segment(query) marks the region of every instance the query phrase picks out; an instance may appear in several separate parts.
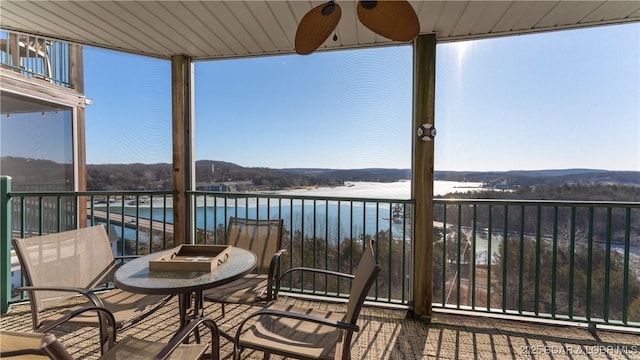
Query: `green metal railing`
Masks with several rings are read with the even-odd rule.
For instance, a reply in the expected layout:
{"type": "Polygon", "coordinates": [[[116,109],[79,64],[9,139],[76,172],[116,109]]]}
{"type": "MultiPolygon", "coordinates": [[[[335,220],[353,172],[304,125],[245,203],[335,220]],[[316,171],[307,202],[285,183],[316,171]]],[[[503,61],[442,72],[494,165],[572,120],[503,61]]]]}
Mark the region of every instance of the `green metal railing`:
{"type": "MultiPolygon", "coordinates": [[[[454,200],[434,199],[433,309],[451,309],[514,316],[630,327],[640,327],[640,203],[474,200],[454,200]]],[[[375,239],[377,260],[384,268],[370,294],[370,300],[381,304],[411,307],[411,229],[413,202],[409,200],[324,197],[190,191],[195,223],[194,242],[215,244],[223,242],[229,217],[284,218],[285,247],[288,251],[282,262],[283,270],[295,266],[309,266],[353,273],[366,238],[375,239]]],[[[12,224],[13,234],[2,230],[3,282],[7,281],[8,244],[11,236],[28,236],[60,231],[83,224],[109,223],[109,234],[114,240],[114,252],[122,254],[144,254],[173,246],[172,192],[129,191],[105,192],[12,192],[4,177],[0,199],[3,212],[0,221],[12,224]],[[77,204],[86,212],[86,220],[80,217],[77,204]]],[[[282,291],[315,296],[346,298],[350,284],[323,277],[309,275],[304,278],[284,279],[282,291]]],[[[7,282],[1,289],[3,304],[23,301],[19,294],[12,294],[7,282]]]]}
{"type": "Polygon", "coordinates": [[[434,308],[457,309],[587,323],[594,327],[598,324],[634,327],[640,327],[640,203],[620,202],[518,201],[486,200],[441,200],[435,200],[434,247],[434,308]]]}
{"type": "Polygon", "coordinates": [[[69,43],[59,41],[38,36],[23,34],[4,30],[0,32],[0,64],[4,67],[30,77],[39,78],[60,86],[71,87],[70,78],[70,52],[69,43]]]}
{"type": "Polygon", "coordinates": [[[148,244],[165,243],[160,249],[172,246],[172,226],[170,218],[159,220],[143,218],[140,213],[141,205],[152,211],[157,211],[172,216],[166,204],[171,202],[172,192],[130,191],[105,192],[91,191],[80,192],[66,191],[11,191],[11,179],[7,177],[0,177],[2,185],[0,197],[3,210],[0,217],[2,228],[1,239],[2,249],[9,249],[2,253],[2,276],[3,281],[1,290],[2,308],[5,313],[8,304],[25,300],[25,294],[12,290],[24,284],[19,272],[19,264],[16,256],[10,252],[10,238],[15,237],[21,238],[59,232],[93,224],[105,224],[115,254],[145,254],[150,252],[148,244]],[[5,279],[4,271],[10,275],[5,279]]]}
{"type": "MultiPolygon", "coordinates": [[[[371,301],[401,305],[409,304],[411,251],[410,242],[410,215],[413,201],[384,199],[277,195],[250,193],[232,193],[193,191],[192,194],[197,227],[208,230],[208,237],[198,239],[204,243],[221,243],[230,216],[257,219],[282,218],[284,223],[284,247],[288,250],[281,261],[282,270],[298,266],[305,266],[343,272],[352,273],[359,259],[366,239],[371,238],[375,240],[377,260],[385,269],[379,276],[370,295],[371,301]]],[[[350,283],[317,275],[308,275],[297,279],[285,279],[280,289],[293,293],[347,298],[350,283]]]]}

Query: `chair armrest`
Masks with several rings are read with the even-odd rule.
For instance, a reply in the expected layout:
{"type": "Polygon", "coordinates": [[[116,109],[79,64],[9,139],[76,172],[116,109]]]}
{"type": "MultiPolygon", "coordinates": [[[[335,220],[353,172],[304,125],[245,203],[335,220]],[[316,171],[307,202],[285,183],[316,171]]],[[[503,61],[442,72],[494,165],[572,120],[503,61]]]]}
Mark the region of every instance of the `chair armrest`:
{"type": "Polygon", "coordinates": [[[41,333],[45,333],[51,330],[75,317],[90,311],[96,311],[98,314],[100,326],[100,336],[101,350],[103,354],[114,346],[116,341],[116,321],[114,315],[106,308],[95,306],[88,306],[76,310],[55,321],[38,329],[37,332],[41,333]]]}
{"type": "Polygon", "coordinates": [[[269,315],[301,320],[317,323],[322,325],[326,325],[335,327],[341,329],[358,332],[360,328],[356,325],[333,319],[315,316],[309,314],[303,313],[299,313],[281,310],[271,309],[267,308],[259,311],[249,317],[261,315],[269,315]]]}
{"type": "Polygon", "coordinates": [[[16,288],[17,291],[25,291],[29,292],[42,291],[72,292],[74,292],[85,296],[92,302],[94,306],[104,308],[104,304],[100,298],[94,294],[91,290],[83,288],[73,287],[56,287],[52,286],[48,287],[42,286],[37,287],[35,286],[24,286],[16,288]]]}
{"type": "Polygon", "coordinates": [[[41,333],[45,333],[62,324],[77,316],[89,311],[95,311],[104,315],[104,318],[107,323],[108,328],[112,329],[113,333],[113,338],[115,342],[116,321],[114,315],[107,309],[102,307],[92,306],[88,306],[76,310],[55,321],[40,328],[36,331],[41,333]]]}
{"type": "Polygon", "coordinates": [[[188,325],[175,335],[172,338],[169,342],[154,358],[154,360],[163,360],[168,358],[178,346],[188,339],[189,335],[193,333],[201,324],[209,328],[211,332],[212,341],[211,346],[212,353],[211,354],[212,359],[217,360],[219,359],[219,340],[220,332],[215,322],[209,318],[203,317],[199,317],[199,318],[192,320],[188,325]]]}
{"type": "Polygon", "coordinates": [[[39,349],[23,349],[19,350],[7,351],[0,352],[0,358],[19,357],[23,357],[26,355],[35,355],[41,357],[43,356],[43,352],[39,349]]]}
{"type": "Polygon", "coordinates": [[[302,267],[295,267],[289,269],[282,273],[280,277],[278,282],[280,282],[285,275],[298,271],[303,272],[310,272],[335,276],[346,278],[353,280],[355,275],[351,274],[345,273],[328,270],[316,268],[302,267]]]}
{"type": "Polygon", "coordinates": [[[265,315],[288,318],[306,321],[329,326],[350,331],[358,332],[360,328],[357,325],[340,321],[314,316],[309,314],[292,312],[267,308],[256,312],[252,314],[244,320],[241,323],[238,328],[235,339],[236,347],[239,343],[240,336],[245,323],[253,317],[265,315]]]}
{"type": "Polygon", "coordinates": [[[270,281],[276,277],[278,266],[280,257],[285,253],[286,253],[286,249],[280,249],[273,255],[270,263],[269,272],[269,277],[270,281]]]}
{"type": "Polygon", "coordinates": [[[280,258],[287,251],[284,248],[277,251],[272,257],[270,264],[268,276],[268,282],[266,291],[267,293],[267,302],[277,298],[277,292],[279,288],[279,278],[278,278],[280,258]],[[275,284],[275,295],[273,289],[275,284]]]}

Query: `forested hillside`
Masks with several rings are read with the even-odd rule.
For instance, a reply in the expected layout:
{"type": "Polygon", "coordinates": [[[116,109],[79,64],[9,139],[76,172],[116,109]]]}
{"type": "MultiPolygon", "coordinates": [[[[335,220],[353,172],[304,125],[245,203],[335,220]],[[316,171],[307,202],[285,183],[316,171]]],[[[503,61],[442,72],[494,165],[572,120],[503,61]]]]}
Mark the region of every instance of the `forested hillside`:
{"type": "Polygon", "coordinates": [[[564,185],[558,185],[518,186],[511,190],[507,191],[486,190],[460,193],[451,193],[441,197],[446,198],[491,199],[507,199],[530,200],[561,200],[584,201],[640,201],[640,186],[636,186],[615,184],[566,184],[564,185]]]}
{"type": "MultiPolygon", "coordinates": [[[[637,191],[640,187],[640,171],[611,171],[587,169],[566,169],[561,170],[510,171],[498,172],[435,171],[435,180],[482,182],[487,188],[511,191],[503,195],[474,193],[474,196],[501,196],[527,199],[532,189],[536,189],[536,196],[545,192],[549,193],[550,199],[561,198],[575,186],[606,186],[600,189],[602,200],[625,199],[638,199],[637,191]]],[[[272,190],[309,186],[341,186],[346,181],[392,182],[411,178],[411,169],[388,169],[378,168],[356,169],[335,169],[301,168],[277,169],[258,167],[246,167],[223,161],[201,160],[196,162],[196,182],[200,184],[212,184],[226,182],[251,181],[255,189],[272,190]]],[[[87,190],[172,190],[172,165],[167,163],[152,164],[87,164],[87,190]]],[[[37,185],[49,178],[59,182],[72,181],[73,176],[71,164],[59,164],[51,161],[11,157],[1,157],[0,168],[2,175],[13,176],[15,184],[30,185],[37,185]]],[[[589,197],[589,200],[596,200],[600,198],[589,197]]],[[[576,196],[580,198],[580,192],[576,192],[576,196]]]]}
{"type": "Polygon", "coordinates": [[[555,186],[569,184],[579,184],[583,185],[598,184],[613,184],[640,185],[640,172],[636,171],[612,171],[592,169],[560,169],[556,170],[527,170],[529,171],[518,170],[499,172],[436,171],[435,177],[439,180],[479,182],[485,183],[487,187],[506,188],[524,187],[540,185],[551,185],[555,186]]]}

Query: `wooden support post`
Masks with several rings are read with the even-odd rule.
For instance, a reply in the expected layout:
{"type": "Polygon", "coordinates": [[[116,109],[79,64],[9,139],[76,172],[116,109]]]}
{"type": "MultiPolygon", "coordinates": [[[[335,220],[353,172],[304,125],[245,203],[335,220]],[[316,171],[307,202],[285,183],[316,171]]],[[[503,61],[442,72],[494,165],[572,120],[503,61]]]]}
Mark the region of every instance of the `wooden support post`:
{"type": "MultiPolygon", "coordinates": [[[[75,168],[76,174],[75,179],[77,182],[73,191],[87,191],[86,161],[85,104],[76,107],[76,119],[75,133],[76,145],[74,151],[77,152],[75,168]]],[[[84,94],[84,79],[83,56],[83,50],[81,45],[72,45],[70,47],[70,82],[72,87],[80,94],[84,94]]],[[[87,211],[86,204],[88,199],[84,196],[80,196],[77,203],[78,209],[77,227],[85,227],[87,224],[87,211]]],[[[72,224],[64,224],[68,226],[72,224]]]]}
{"type": "Polygon", "coordinates": [[[413,137],[412,191],[415,204],[412,221],[413,227],[413,312],[415,316],[426,321],[430,321],[432,313],[432,291],[433,281],[432,277],[433,235],[433,195],[434,173],[434,141],[424,141],[417,138],[416,133],[419,126],[426,123],[435,124],[434,118],[435,110],[435,68],[436,42],[435,35],[420,35],[416,40],[414,46],[414,94],[413,137]]]}
{"type": "Polygon", "coordinates": [[[193,127],[192,106],[193,76],[191,59],[182,55],[174,55],[171,59],[172,93],[173,179],[173,193],[174,246],[190,243],[192,238],[192,211],[190,197],[186,192],[194,188],[193,150],[193,127]]]}

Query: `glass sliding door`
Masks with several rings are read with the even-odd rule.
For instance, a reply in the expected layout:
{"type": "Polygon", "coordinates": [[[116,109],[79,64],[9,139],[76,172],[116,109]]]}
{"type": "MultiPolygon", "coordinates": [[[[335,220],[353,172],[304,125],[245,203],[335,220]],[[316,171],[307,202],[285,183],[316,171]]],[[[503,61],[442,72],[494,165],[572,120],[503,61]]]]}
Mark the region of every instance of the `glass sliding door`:
{"type": "MultiPolygon", "coordinates": [[[[0,174],[12,177],[12,191],[58,192],[75,190],[74,163],[74,131],[73,122],[74,112],[73,108],[39,100],[8,92],[1,92],[0,139],[0,174]]],[[[64,230],[75,226],[75,201],[70,197],[46,196],[41,198],[26,199],[22,202],[12,204],[17,215],[12,217],[14,230],[30,232],[36,230],[46,232],[64,230]]]]}

